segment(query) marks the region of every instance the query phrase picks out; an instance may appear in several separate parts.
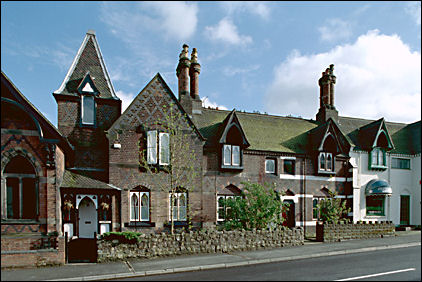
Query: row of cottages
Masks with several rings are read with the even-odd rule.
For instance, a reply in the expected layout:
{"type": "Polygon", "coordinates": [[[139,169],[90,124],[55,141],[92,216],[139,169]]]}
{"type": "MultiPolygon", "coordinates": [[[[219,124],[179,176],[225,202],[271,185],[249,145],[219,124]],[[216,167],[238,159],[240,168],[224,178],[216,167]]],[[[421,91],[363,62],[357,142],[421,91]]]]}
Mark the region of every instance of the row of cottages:
{"type": "MultiPolygon", "coordinates": [[[[316,120],[204,108],[199,95],[198,81],[201,68],[195,47],[189,59],[188,45],[184,45],[179,57],[176,73],[178,80],[178,98],[174,95],[160,74],[155,75],[122,114],[121,101],[116,95],[108,73],[94,32],[89,30],[60,88],[52,93],[58,105],[58,125],[57,129],[28,101],[2,72],[1,163],[2,234],[12,238],[14,232],[37,236],[43,232],[57,231],[61,234],[68,233],[70,237],[90,238],[108,231],[128,230],[146,232],[163,231],[173,220],[177,228],[189,224],[199,227],[212,227],[225,219],[226,207],[221,199],[240,195],[245,181],[273,184],[283,200],[289,204],[286,226],[303,226],[306,232],[314,231],[318,216],[317,203],[331,191],[346,201],[351,210],[348,216],[354,221],[392,221],[397,225],[420,225],[420,143],[421,121],[409,124],[387,122],[382,118],[376,121],[339,116],[334,103],[336,77],[333,72],[333,65],[326,69],[319,80],[320,93],[309,94],[320,102],[316,120]],[[193,169],[184,176],[189,182],[175,182],[178,187],[170,210],[170,189],[164,189],[162,184],[175,180],[166,170],[176,168],[177,152],[172,151],[169,129],[162,121],[170,111],[181,114],[177,123],[188,138],[184,140],[191,150],[193,169]],[[139,164],[145,159],[153,173],[139,164]]],[[[2,235],[2,255],[4,247],[2,235]]]]}

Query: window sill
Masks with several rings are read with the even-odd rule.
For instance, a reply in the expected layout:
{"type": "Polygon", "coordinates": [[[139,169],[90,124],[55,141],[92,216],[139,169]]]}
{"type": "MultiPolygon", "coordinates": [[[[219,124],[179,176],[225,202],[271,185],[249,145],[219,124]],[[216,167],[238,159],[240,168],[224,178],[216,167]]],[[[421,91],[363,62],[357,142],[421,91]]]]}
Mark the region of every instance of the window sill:
{"type": "Polygon", "coordinates": [[[385,170],[389,167],[385,166],[374,165],[370,166],[370,170],[385,170]]]}
{"type": "Polygon", "coordinates": [[[330,171],[318,170],[319,175],[320,174],[329,175],[334,175],[337,173],[334,171],[330,171]]]}
{"type": "MultiPolygon", "coordinates": [[[[175,228],[182,227],[186,227],[188,226],[188,222],[186,221],[174,221],[174,226],[175,228]]],[[[166,223],[165,222],[164,227],[171,227],[171,222],[170,223],[166,223]]]]}
{"type": "Polygon", "coordinates": [[[127,222],[123,225],[126,227],[155,227],[155,223],[153,222],[142,222],[136,221],[138,222],[127,222]]]}
{"type": "Polygon", "coordinates": [[[243,170],[243,166],[233,166],[225,165],[221,165],[221,169],[230,170],[243,170]]]}
{"type": "Polygon", "coordinates": [[[36,220],[26,219],[1,219],[1,224],[40,224],[40,222],[36,220]]]}

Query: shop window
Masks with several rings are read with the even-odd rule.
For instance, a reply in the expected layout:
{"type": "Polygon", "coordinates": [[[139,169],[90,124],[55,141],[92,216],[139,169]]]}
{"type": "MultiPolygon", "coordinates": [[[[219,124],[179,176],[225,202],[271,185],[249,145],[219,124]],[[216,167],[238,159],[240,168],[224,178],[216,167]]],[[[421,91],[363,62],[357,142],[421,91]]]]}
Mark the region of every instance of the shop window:
{"type": "Polygon", "coordinates": [[[373,216],[384,216],[385,214],[385,196],[367,196],[366,199],[366,215],[373,216]]]}

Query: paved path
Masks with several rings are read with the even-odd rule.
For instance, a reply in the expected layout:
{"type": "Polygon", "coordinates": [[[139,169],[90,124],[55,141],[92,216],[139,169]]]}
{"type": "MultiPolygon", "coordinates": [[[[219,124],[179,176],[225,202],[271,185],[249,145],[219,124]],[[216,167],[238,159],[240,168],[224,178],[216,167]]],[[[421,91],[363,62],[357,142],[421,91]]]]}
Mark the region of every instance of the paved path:
{"type": "Polygon", "coordinates": [[[94,263],[68,264],[63,266],[23,269],[1,270],[1,280],[16,280],[25,281],[34,280],[77,281],[100,280],[116,278],[143,276],[158,274],[221,268],[245,265],[284,261],[332,255],[347,254],[377,250],[415,246],[421,245],[421,231],[406,231],[404,232],[396,232],[396,236],[383,238],[362,240],[351,240],[342,242],[330,243],[324,243],[308,241],[303,246],[287,247],[266,250],[243,252],[239,252],[227,254],[210,254],[172,257],[156,259],[134,259],[126,261],[107,263],[94,263]]]}

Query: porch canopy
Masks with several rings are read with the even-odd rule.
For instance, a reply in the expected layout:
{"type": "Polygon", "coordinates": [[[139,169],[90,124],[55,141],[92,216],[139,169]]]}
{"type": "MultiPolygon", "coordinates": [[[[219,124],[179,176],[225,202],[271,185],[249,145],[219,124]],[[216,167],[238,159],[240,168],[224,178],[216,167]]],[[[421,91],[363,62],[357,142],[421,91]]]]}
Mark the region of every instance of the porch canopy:
{"type": "Polygon", "coordinates": [[[365,191],[365,194],[369,196],[374,195],[392,196],[392,189],[388,182],[384,180],[377,179],[373,179],[367,183],[365,191]]]}

